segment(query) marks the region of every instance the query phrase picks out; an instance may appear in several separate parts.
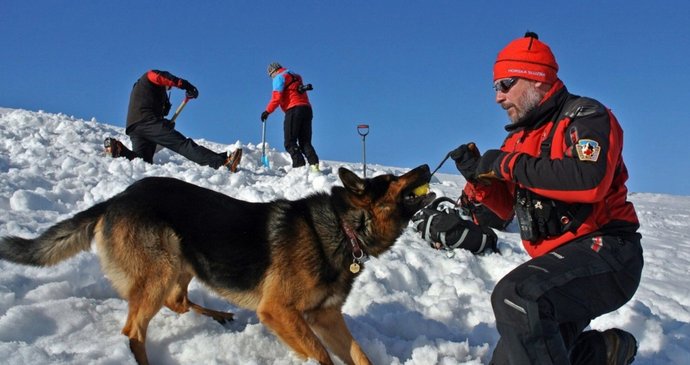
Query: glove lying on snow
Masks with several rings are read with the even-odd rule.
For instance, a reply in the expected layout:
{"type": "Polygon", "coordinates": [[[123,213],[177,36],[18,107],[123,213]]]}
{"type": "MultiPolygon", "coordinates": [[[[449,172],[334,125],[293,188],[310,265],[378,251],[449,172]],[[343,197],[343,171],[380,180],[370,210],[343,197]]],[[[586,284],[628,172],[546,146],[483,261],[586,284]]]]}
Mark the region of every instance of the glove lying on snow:
{"type": "Polygon", "coordinates": [[[449,250],[460,248],[468,250],[475,254],[483,252],[488,249],[497,253],[497,237],[491,228],[484,228],[467,219],[463,218],[460,210],[453,207],[454,203],[448,198],[443,197],[437,199],[426,207],[417,212],[412,219],[413,226],[433,248],[449,250]]]}

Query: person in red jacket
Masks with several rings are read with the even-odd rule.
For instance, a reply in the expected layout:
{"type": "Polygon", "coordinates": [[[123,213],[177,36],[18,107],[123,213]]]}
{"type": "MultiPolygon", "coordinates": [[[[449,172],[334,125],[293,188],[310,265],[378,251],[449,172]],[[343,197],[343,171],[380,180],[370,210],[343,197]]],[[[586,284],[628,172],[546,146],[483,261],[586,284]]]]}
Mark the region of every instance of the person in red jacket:
{"type": "Polygon", "coordinates": [[[313,114],[307,91],[312,89],[311,84],[303,84],[302,77],[285,68],[276,61],[268,65],[268,74],[273,80],[273,89],[271,99],[260,117],[261,121],[265,122],[270,114],[279,107],[285,112],[284,127],[284,147],[291,157],[292,161],[292,167],[300,167],[305,165],[305,157],[313,172],[319,172],[319,158],[311,142],[312,136],[312,124],[313,114]]]}
{"type": "Polygon", "coordinates": [[[507,113],[511,123],[504,128],[509,132],[500,149],[487,150],[482,156],[474,143],[463,144],[450,154],[473,190],[477,200],[503,218],[515,211],[523,245],[531,259],[511,271],[498,282],[492,293],[491,301],[500,338],[493,353],[491,364],[628,364],[635,358],[637,343],[632,334],[616,328],[603,331],[585,330],[592,319],[619,308],[631,299],[639,285],[643,262],[639,224],[633,205],[627,201],[626,181],[629,176],[622,156],[623,132],[613,113],[596,100],[571,94],[557,75],[558,65],[551,49],[530,31],[524,37],[514,40],[499,52],[493,68],[493,76],[496,101],[507,113]]]}
{"type": "Polygon", "coordinates": [[[191,139],[186,137],[174,128],[174,123],[165,118],[168,114],[171,107],[168,92],[173,86],[186,91],[186,98],[191,99],[198,98],[198,89],[186,80],[175,76],[166,71],[150,70],[136,81],[131,92],[127,117],[126,132],[132,143],[132,150],[127,149],[119,140],[112,138],[106,138],[104,142],[106,153],[113,157],[125,157],[131,160],[135,158],[143,158],[147,163],[152,163],[157,145],[167,148],[201,165],[208,166],[215,168],[226,167],[232,172],[236,171],[242,155],[242,149],[237,149],[231,153],[225,152],[217,153],[197,144],[191,139]]]}

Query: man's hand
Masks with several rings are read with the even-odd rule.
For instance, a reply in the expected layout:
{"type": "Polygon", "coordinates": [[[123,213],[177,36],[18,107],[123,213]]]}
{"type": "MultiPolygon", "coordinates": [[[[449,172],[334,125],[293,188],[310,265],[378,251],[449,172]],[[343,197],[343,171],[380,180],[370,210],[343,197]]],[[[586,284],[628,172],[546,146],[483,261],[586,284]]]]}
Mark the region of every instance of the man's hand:
{"type": "Polygon", "coordinates": [[[182,89],[186,91],[186,97],[190,99],[194,99],[198,97],[199,93],[196,87],[195,87],[190,83],[186,80],[180,78],[179,87],[182,89]]]}
{"type": "Polygon", "coordinates": [[[476,146],[473,142],[460,145],[459,147],[449,153],[449,155],[455,162],[457,168],[467,181],[472,181],[476,180],[476,171],[481,154],[476,146]]]}
{"type": "Polygon", "coordinates": [[[500,168],[501,162],[507,153],[496,149],[491,150],[487,150],[484,154],[479,160],[475,172],[475,177],[480,180],[495,179],[499,179],[501,175],[500,172],[500,168]]]}
{"type": "Polygon", "coordinates": [[[266,121],[269,115],[269,112],[267,111],[263,111],[260,118],[262,122],[266,121]]]}

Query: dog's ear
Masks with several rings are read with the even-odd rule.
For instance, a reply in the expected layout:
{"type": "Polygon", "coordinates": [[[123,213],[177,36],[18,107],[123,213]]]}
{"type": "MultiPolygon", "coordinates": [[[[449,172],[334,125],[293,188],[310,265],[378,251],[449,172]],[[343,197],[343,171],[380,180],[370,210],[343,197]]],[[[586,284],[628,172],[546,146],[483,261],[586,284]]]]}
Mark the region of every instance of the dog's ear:
{"type": "Polygon", "coordinates": [[[364,193],[366,185],[365,181],[359,177],[353,172],[344,167],[340,167],[338,171],[339,177],[343,183],[345,188],[349,191],[357,195],[361,195],[364,193]]]}

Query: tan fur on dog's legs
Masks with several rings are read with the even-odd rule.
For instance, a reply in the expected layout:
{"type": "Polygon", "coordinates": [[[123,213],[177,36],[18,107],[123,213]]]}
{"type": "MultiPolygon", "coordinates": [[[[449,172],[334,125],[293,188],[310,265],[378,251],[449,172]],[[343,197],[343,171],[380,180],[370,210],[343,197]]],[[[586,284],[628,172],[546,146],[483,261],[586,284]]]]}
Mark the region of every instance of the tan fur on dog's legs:
{"type": "Polygon", "coordinates": [[[151,320],[163,306],[167,298],[169,298],[179,273],[175,267],[164,260],[151,260],[148,265],[134,265],[128,276],[131,284],[126,296],[129,308],[127,320],[122,331],[130,340],[130,348],[138,364],[143,365],[149,364],[145,347],[147,328],[151,320]]]}
{"type": "Polygon", "coordinates": [[[171,290],[165,302],[165,306],[175,312],[180,314],[188,312],[191,309],[198,313],[212,318],[222,324],[233,319],[233,313],[217,311],[200,306],[190,301],[188,295],[187,289],[192,277],[190,274],[185,273],[180,275],[176,283],[171,290]]]}
{"type": "Polygon", "coordinates": [[[329,350],[333,352],[344,362],[351,365],[371,365],[370,361],[359,345],[352,336],[345,322],[340,308],[329,308],[308,312],[305,316],[309,324],[314,331],[325,343],[329,350]]]}
{"type": "Polygon", "coordinates": [[[295,351],[300,357],[313,359],[324,365],[334,365],[326,349],[305,321],[300,312],[284,303],[262,300],[257,309],[257,314],[261,322],[273,331],[278,337],[295,351]]]}
{"type": "Polygon", "coordinates": [[[158,284],[146,285],[146,279],[137,281],[130,291],[128,300],[129,310],[127,319],[122,331],[122,333],[130,339],[130,348],[136,360],[139,365],[147,365],[149,364],[145,348],[145,344],[147,329],[149,322],[162,307],[164,298],[166,293],[165,287],[158,284]]]}
{"type": "Polygon", "coordinates": [[[227,322],[233,320],[234,314],[229,312],[217,311],[200,306],[192,302],[187,299],[187,301],[191,309],[198,313],[212,318],[222,324],[227,322]]]}
{"type": "Polygon", "coordinates": [[[149,365],[145,347],[145,341],[148,322],[144,323],[137,323],[139,310],[138,308],[139,304],[135,305],[133,301],[129,301],[129,311],[126,323],[122,330],[122,333],[129,338],[129,343],[130,349],[138,365],[149,365]]]}

